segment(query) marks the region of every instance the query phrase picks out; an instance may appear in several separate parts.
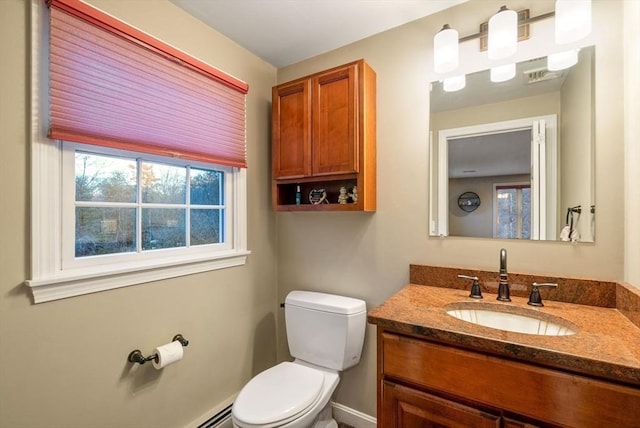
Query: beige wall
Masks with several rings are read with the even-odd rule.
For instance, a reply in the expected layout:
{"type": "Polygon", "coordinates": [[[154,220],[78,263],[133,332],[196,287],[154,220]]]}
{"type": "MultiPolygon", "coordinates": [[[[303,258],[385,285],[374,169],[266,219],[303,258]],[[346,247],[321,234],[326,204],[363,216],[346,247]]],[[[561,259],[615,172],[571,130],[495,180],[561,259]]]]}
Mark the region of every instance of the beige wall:
{"type": "MultiPolygon", "coordinates": [[[[415,263],[459,266],[498,270],[499,248],[506,247],[509,255],[509,271],[619,280],[624,276],[623,197],[623,126],[622,45],[621,41],[622,5],[620,1],[594,1],[593,35],[596,42],[596,168],[598,204],[598,238],[595,244],[570,245],[559,242],[528,242],[449,237],[443,240],[428,237],[428,182],[429,80],[433,80],[431,37],[447,22],[463,35],[475,33],[482,19],[490,17],[505,2],[490,0],[473,1],[277,71],[278,81],[282,82],[359,58],[365,58],[377,73],[378,95],[377,109],[378,189],[378,208],[376,213],[283,213],[277,214],[278,246],[278,293],[281,300],[290,289],[300,288],[340,293],[365,299],[371,309],[408,282],[408,264],[415,263]]],[[[361,364],[345,373],[336,397],[338,402],[369,414],[375,414],[375,329],[369,325],[361,364]]],[[[553,1],[509,1],[509,7],[515,9],[530,7],[533,16],[553,10],[553,1]]],[[[279,344],[279,358],[287,358],[286,344],[282,338],[279,344]]]]}
{"type": "Polygon", "coordinates": [[[560,115],[561,109],[560,92],[551,92],[533,96],[520,98],[505,101],[453,110],[448,110],[431,114],[430,118],[431,122],[430,127],[435,141],[437,144],[438,132],[442,130],[518,119],[555,114],[560,115]]]}
{"type": "Polygon", "coordinates": [[[640,287],[640,220],[640,167],[640,146],[639,142],[640,130],[640,72],[640,29],[638,25],[640,21],[640,1],[625,0],[624,5],[624,40],[625,64],[624,71],[625,93],[625,128],[624,132],[625,148],[625,281],[640,287]]]}
{"type": "Polygon", "coordinates": [[[592,150],[584,150],[592,140],[593,126],[589,126],[592,122],[592,60],[590,50],[581,50],[580,55],[580,61],[568,71],[561,92],[562,113],[560,117],[560,161],[562,166],[559,171],[560,177],[560,196],[559,213],[562,226],[566,221],[566,213],[568,208],[580,205],[583,210],[579,217],[575,216],[574,226],[582,241],[593,241],[595,237],[595,225],[591,222],[596,218],[590,214],[590,206],[595,203],[592,193],[592,183],[594,179],[592,172],[594,163],[592,150]]]}
{"type": "Polygon", "coordinates": [[[246,266],[151,283],[35,305],[22,282],[29,277],[29,105],[29,0],[0,0],[0,120],[3,137],[0,146],[0,368],[0,428],[75,427],[84,428],[183,427],[235,394],[252,375],[276,363],[276,248],[275,217],[270,208],[269,134],[271,91],[277,70],[164,0],[89,1],[113,15],[247,82],[250,86],[247,102],[248,174],[248,247],[252,251],[246,266]],[[139,347],[147,356],[155,346],[168,342],[178,331],[191,341],[180,362],[157,372],[150,364],[132,367],[125,359],[130,351],[139,347]]]}

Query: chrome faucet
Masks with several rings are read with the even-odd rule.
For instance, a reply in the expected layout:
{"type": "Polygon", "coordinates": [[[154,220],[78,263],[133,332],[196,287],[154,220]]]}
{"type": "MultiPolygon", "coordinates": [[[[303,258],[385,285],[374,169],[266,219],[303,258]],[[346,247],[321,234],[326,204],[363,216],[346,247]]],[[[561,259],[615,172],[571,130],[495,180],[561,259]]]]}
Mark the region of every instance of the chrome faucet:
{"type": "Polygon", "coordinates": [[[510,295],[510,290],[508,281],[507,268],[507,252],[504,248],[500,250],[500,263],[499,278],[498,293],[497,300],[507,302],[511,302],[510,295]]]}

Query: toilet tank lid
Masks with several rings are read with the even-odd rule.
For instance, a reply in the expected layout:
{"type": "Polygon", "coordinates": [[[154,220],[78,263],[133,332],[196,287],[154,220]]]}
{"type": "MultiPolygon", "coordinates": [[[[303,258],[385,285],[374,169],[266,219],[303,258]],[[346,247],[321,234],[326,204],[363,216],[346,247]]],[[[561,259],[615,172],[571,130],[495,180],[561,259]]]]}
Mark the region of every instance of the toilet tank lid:
{"type": "Polygon", "coordinates": [[[347,315],[360,313],[366,311],[366,304],[363,300],[342,296],[317,292],[303,291],[292,291],[287,296],[284,304],[320,311],[347,315]]]}

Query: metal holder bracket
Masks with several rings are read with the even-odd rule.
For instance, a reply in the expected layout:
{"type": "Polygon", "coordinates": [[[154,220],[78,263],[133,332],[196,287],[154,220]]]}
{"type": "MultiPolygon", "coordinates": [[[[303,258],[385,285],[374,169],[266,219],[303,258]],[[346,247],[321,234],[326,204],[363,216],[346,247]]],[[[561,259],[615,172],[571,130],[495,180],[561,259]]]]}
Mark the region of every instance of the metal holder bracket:
{"type": "MultiPolygon", "coordinates": [[[[137,363],[142,365],[149,361],[157,359],[159,357],[155,353],[146,357],[145,357],[139,349],[137,349],[130,352],[127,359],[131,363],[137,363]]],[[[188,346],[189,342],[188,340],[184,338],[181,334],[178,334],[173,337],[172,341],[178,341],[184,347],[188,346]]]]}

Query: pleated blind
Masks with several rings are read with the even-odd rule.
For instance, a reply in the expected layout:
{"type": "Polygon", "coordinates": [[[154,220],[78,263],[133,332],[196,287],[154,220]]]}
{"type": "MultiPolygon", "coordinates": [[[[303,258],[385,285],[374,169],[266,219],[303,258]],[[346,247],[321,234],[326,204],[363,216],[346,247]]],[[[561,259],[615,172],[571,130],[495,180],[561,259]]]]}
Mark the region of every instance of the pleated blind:
{"type": "Polygon", "coordinates": [[[246,114],[245,101],[248,85],[136,29],[77,0],[50,0],[50,138],[239,167],[246,167],[246,114]]]}

